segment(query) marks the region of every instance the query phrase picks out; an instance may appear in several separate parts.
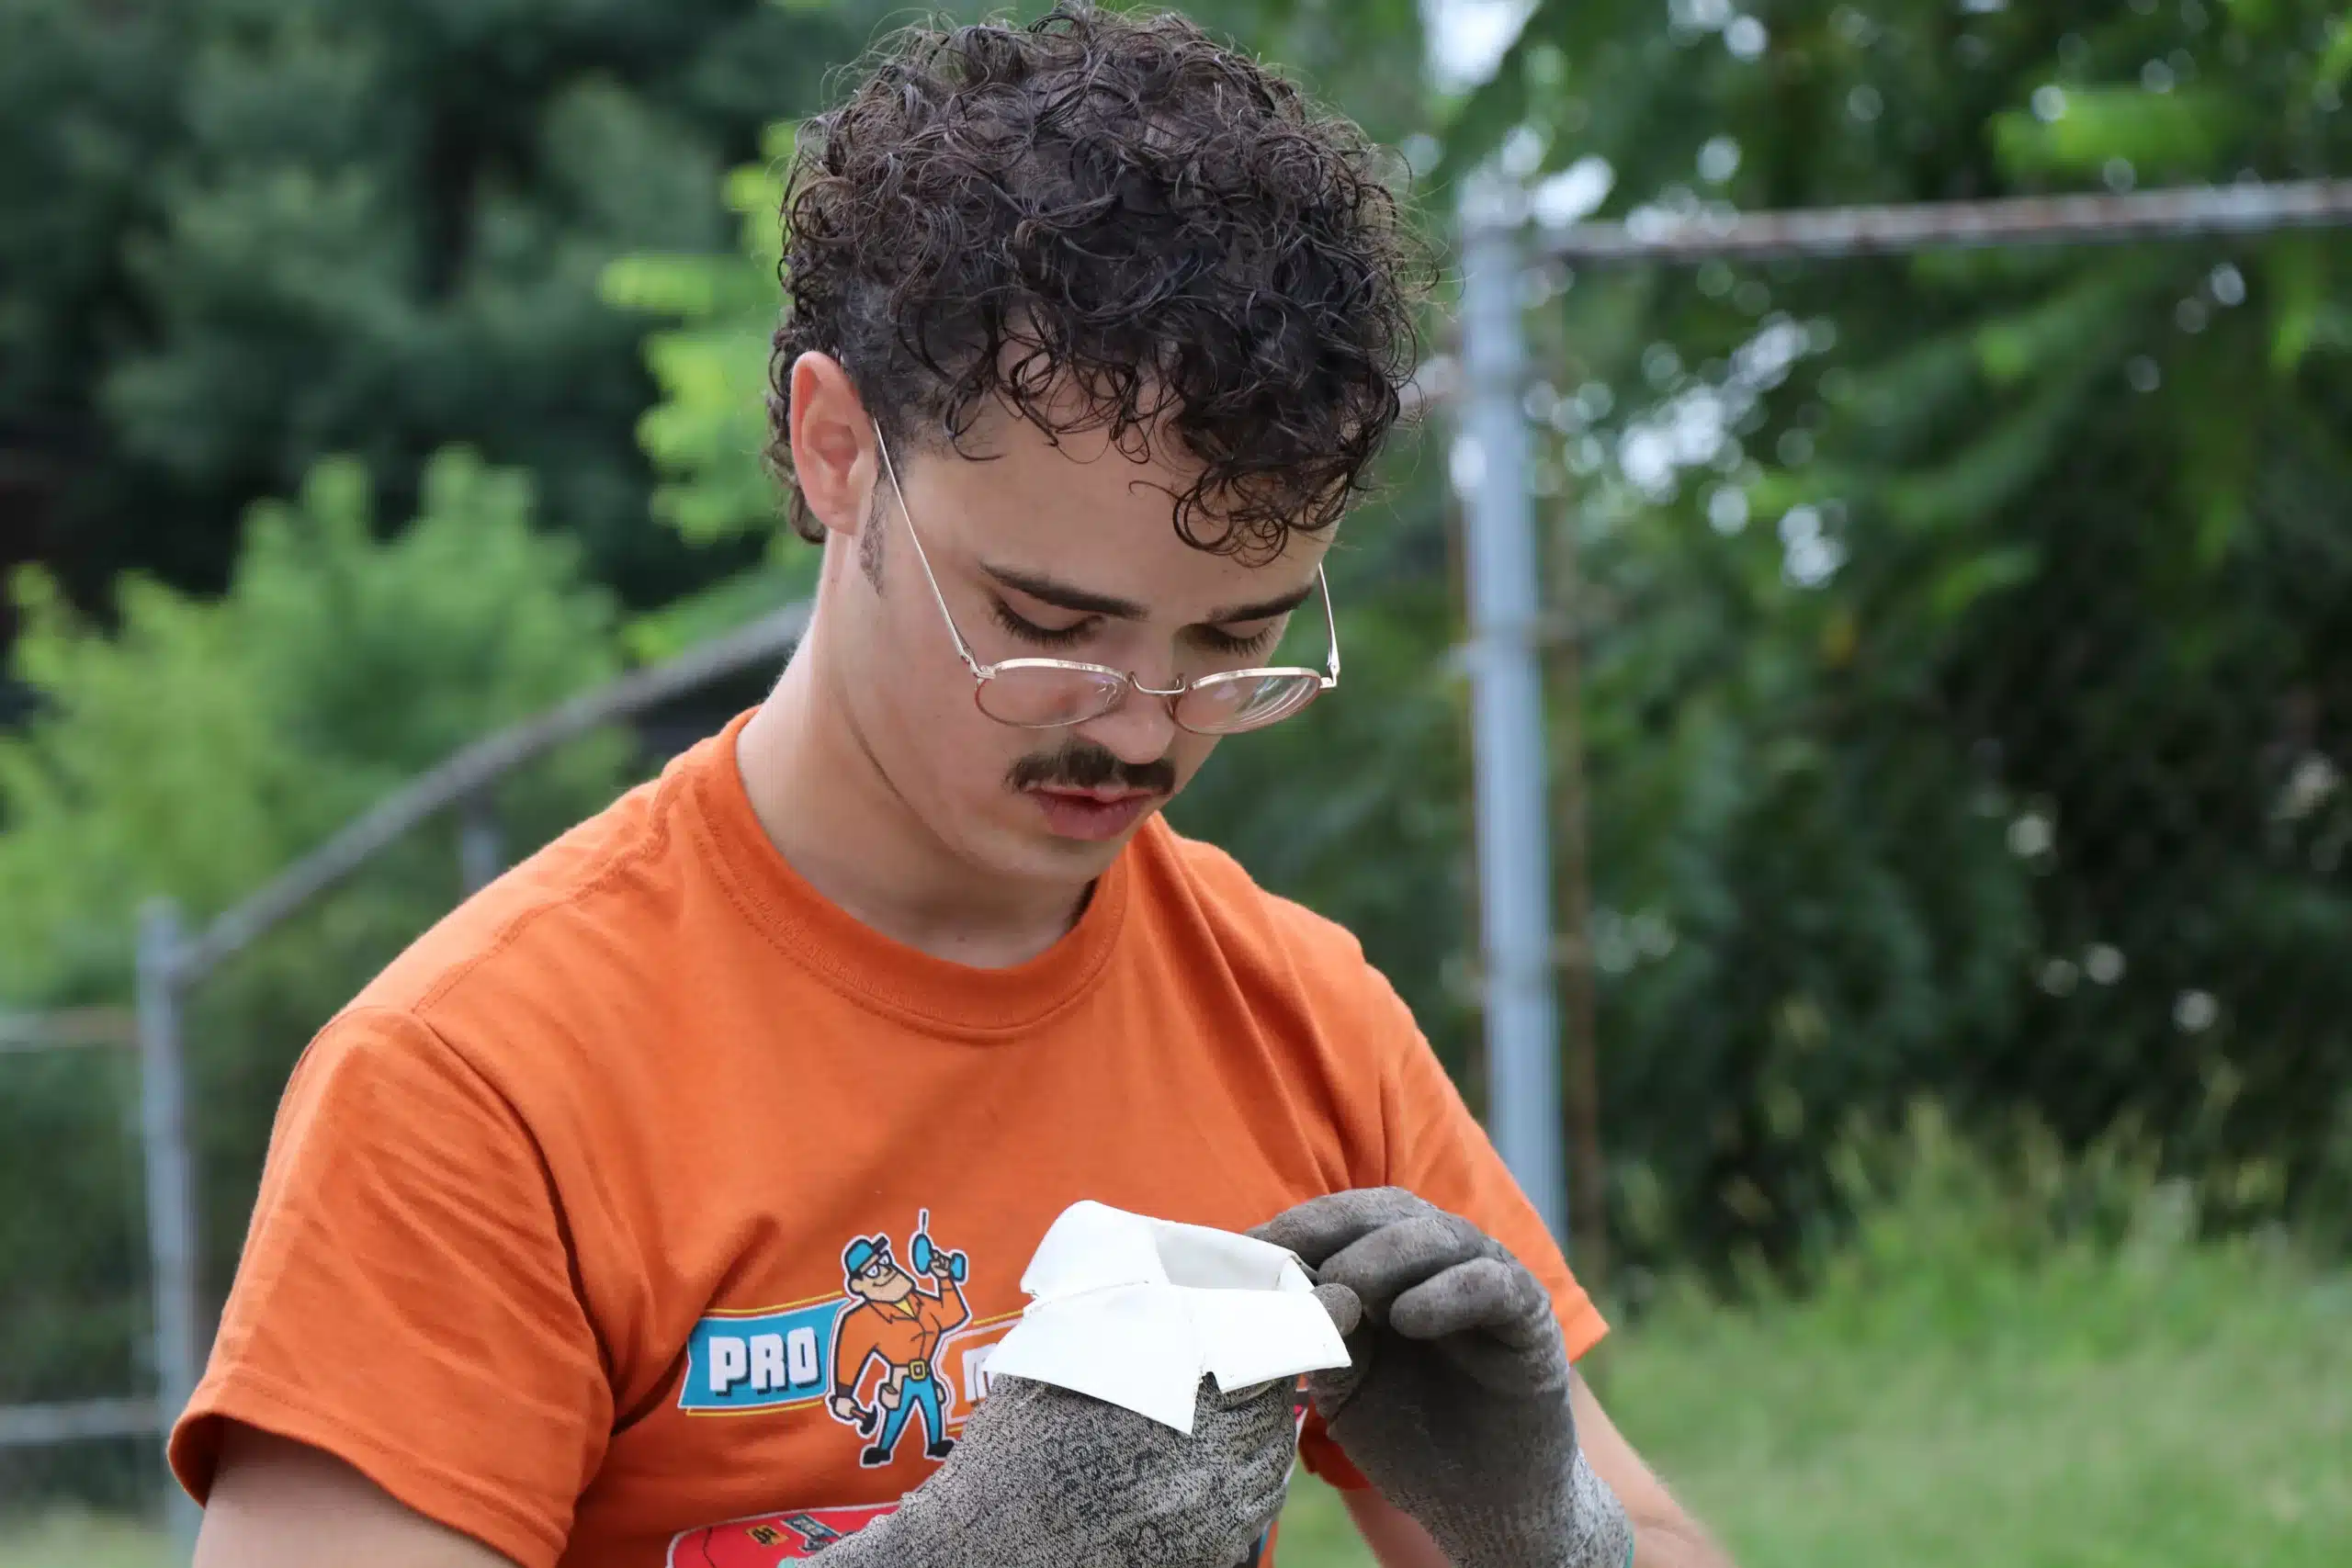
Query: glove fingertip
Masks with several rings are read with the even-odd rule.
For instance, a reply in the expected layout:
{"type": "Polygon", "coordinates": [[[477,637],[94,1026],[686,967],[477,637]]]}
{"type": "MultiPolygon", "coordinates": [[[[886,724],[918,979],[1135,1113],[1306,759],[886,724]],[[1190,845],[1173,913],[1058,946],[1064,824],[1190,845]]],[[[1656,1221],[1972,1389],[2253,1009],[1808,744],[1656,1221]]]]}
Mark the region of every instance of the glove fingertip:
{"type": "Polygon", "coordinates": [[[1343,1338],[1353,1335],[1363,1324],[1363,1311],[1361,1298],[1347,1285],[1332,1282],[1314,1287],[1314,1294],[1331,1318],[1337,1330],[1343,1338]]]}

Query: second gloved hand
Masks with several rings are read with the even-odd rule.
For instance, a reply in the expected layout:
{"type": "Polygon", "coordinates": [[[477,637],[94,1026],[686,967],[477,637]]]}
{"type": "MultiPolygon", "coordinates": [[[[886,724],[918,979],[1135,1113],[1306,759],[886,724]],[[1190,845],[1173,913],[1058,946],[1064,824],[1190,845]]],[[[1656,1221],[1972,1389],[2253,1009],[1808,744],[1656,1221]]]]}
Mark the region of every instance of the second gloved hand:
{"type": "Polygon", "coordinates": [[[1289,1380],[1227,1395],[1204,1380],[1190,1436],[1131,1411],[1057,1387],[1010,1376],[992,1379],[991,1392],[968,1418],[952,1456],[894,1511],[823,1551],[831,1568],[1235,1568],[1281,1508],[1295,1452],[1295,1430],[1289,1380]]]}
{"type": "Polygon", "coordinates": [[[1426,1529],[1453,1568],[1622,1568],[1631,1561],[1632,1533],[1621,1504],[1578,1454],[1570,1404],[1571,1369],[1547,1291],[1532,1274],[1477,1227],[1400,1189],[1335,1193],[1298,1205],[1250,1233],[1295,1253],[1318,1273],[1317,1293],[1340,1325],[1352,1359],[1351,1367],[1312,1374],[1310,1393],[1333,1438],[1381,1493],[1426,1529]],[[1363,1320],[1351,1325],[1351,1297],[1363,1320]]]}

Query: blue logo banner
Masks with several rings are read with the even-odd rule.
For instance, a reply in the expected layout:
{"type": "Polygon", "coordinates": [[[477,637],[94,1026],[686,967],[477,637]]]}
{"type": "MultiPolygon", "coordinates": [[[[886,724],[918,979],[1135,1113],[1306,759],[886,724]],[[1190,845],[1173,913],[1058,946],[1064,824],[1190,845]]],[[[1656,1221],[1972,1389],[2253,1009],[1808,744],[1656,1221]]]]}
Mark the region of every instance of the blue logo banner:
{"type": "Polygon", "coordinates": [[[696,1325],[689,1340],[687,1371],[678,1403],[685,1410],[716,1412],[770,1408],[812,1402],[826,1394],[831,1373],[828,1365],[835,1320],[851,1303],[843,1297],[764,1314],[707,1316],[696,1325]]]}

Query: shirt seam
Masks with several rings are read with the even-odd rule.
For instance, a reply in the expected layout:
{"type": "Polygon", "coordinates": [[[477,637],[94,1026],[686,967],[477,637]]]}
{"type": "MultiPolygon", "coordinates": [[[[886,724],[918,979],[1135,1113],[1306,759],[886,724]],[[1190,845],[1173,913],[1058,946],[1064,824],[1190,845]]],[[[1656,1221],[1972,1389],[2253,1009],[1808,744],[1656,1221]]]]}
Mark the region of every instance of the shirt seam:
{"type": "Polygon", "coordinates": [[[583,879],[562,895],[539,900],[512,915],[482,947],[450,964],[416,998],[410,1010],[422,1021],[426,1010],[447,999],[456,987],[515,943],[527,929],[543,918],[575,908],[605,891],[623,872],[655,858],[670,843],[673,832],[669,816],[680,780],[673,776],[658,783],[649,814],[651,819],[647,831],[631,843],[611,850],[583,879]]]}

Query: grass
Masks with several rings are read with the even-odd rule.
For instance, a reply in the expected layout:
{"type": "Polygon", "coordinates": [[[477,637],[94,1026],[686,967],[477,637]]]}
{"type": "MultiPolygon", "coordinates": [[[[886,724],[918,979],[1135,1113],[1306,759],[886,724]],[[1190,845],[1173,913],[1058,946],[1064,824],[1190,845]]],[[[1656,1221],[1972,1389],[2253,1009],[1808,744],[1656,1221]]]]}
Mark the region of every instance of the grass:
{"type": "MultiPolygon", "coordinates": [[[[1929,1150],[1924,1168],[1883,1202],[1800,1300],[1757,1290],[1753,1303],[1734,1308],[1677,1286],[1597,1353],[1588,1370],[1616,1422],[1747,1568],[2340,1568],[2352,1559],[2352,1275],[2315,1271],[2275,1241],[2191,1242],[2177,1192],[2149,1187],[2109,1240],[2070,1239],[2047,1224],[2043,1201],[2003,1189],[1963,1156],[1929,1150]]],[[[159,1568],[165,1559],[152,1535],[119,1522],[57,1517],[0,1531],[0,1568],[159,1568]]],[[[1285,1516],[1279,1556],[1283,1568],[1368,1568],[1370,1561],[1331,1490],[1303,1475],[1285,1516]]]]}
{"type": "MultiPolygon", "coordinates": [[[[1962,1304],[1928,1308],[1904,1289],[1736,1310],[1690,1299],[1666,1304],[1594,1359],[1596,1387],[1624,1432],[1746,1568],[2342,1568],[2352,1560],[2352,1279],[2317,1277],[2255,1247],[2214,1247],[2131,1261],[2078,1255],[2030,1268],[1987,1267],[1962,1304]]],[[[1279,1552],[1283,1568],[1366,1568],[1370,1561],[1331,1491],[1310,1478],[1295,1491],[1279,1552]]]]}
{"type": "Polygon", "coordinates": [[[1296,1470],[1276,1540],[1275,1558],[1278,1568],[1374,1568],[1374,1561],[1348,1517],[1339,1493],[1301,1468],[1296,1470]]]}
{"type": "MultiPolygon", "coordinates": [[[[2030,1154],[2000,1177],[1928,1119],[1897,1147],[1876,1196],[1858,1191],[1867,1219],[1823,1265],[1802,1300],[1758,1286],[1749,1305],[1728,1306],[1686,1285],[1668,1288],[1634,1325],[1612,1335],[1586,1368],[1613,1420],[1746,1568],[2343,1568],[2352,1562],[2352,1274],[2315,1270],[2277,1238],[2196,1242],[2189,1194],[2118,1165],[2065,1167],[2030,1154]]],[[[1363,1568],[1368,1560],[1329,1489],[1311,1482],[1296,1489],[1279,1552],[1283,1568],[1363,1568]]]]}
{"type": "Polygon", "coordinates": [[[161,1532],[130,1521],[58,1511],[35,1519],[0,1520],[0,1568],[164,1568],[170,1555],[161,1532]]]}
{"type": "Polygon", "coordinates": [[[2256,1247],[2229,1246],[2120,1262],[2075,1255],[2025,1269],[1993,1264],[1973,1285],[1966,1311],[1939,1314],[1895,1289],[1874,1302],[1846,1297],[1746,1312],[1674,1305],[1611,1351],[1596,1384],[1621,1427],[1748,1568],[2002,1565],[2007,1568],[2339,1567],[2352,1559],[2352,1280],[2320,1279],[2256,1247]]]}

